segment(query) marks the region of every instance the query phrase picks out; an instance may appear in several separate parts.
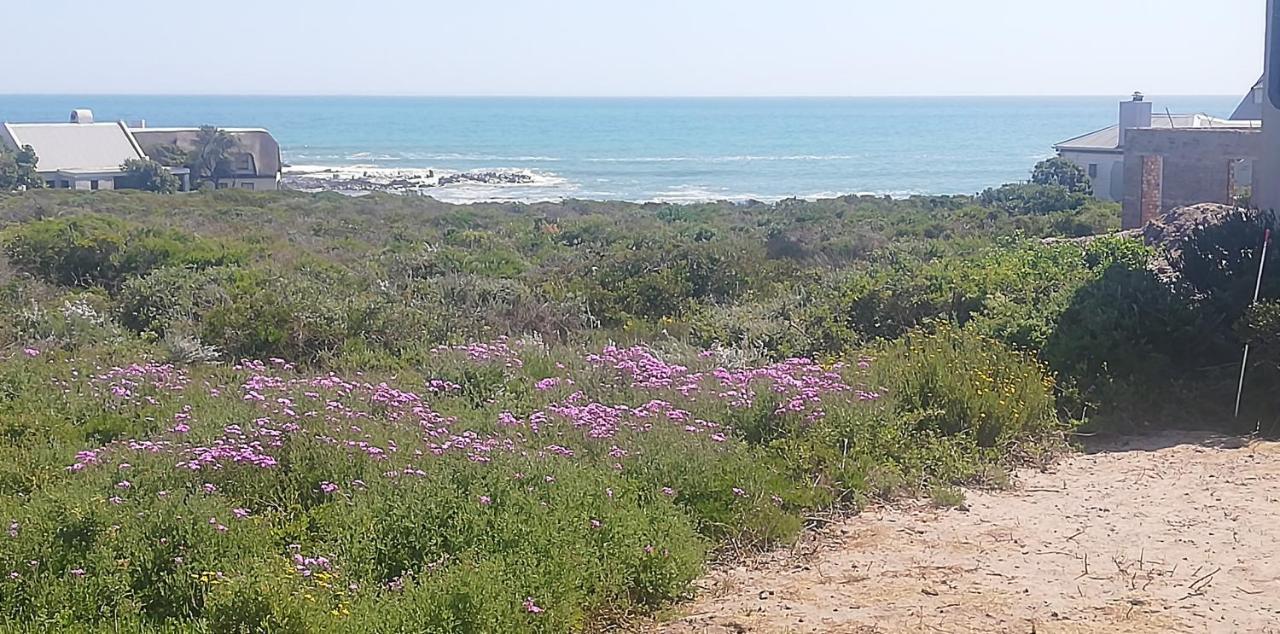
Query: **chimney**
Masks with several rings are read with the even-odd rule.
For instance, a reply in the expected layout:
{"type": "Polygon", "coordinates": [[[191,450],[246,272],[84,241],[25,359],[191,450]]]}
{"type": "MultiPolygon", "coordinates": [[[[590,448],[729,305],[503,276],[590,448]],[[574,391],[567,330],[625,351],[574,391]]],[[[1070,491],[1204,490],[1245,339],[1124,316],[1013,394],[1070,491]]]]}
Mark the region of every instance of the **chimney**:
{"type": "Polygon", "coordinates": [[[1152,127],[1152,104],[1146,100],[1142,92],[1135,92],[1130,101],[1121,102],[1119,110],[1119,147],[1125,147],[1127,132],[1129,129],[1152,127]]]}
{"type": "Polygon", "coordinates": [[[92,111],[88,109],[76,109],[71,112],[70,119],[70,123],[83,124],[90,124],[94,123],[94,119],[92,111]]]}

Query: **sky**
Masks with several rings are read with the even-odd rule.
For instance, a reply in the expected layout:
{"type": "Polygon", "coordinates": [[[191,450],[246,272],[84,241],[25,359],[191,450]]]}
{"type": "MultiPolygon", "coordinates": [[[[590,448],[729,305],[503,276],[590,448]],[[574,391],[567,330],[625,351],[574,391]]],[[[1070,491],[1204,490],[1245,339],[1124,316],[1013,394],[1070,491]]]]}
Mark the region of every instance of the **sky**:
{"type": "Polygon", "coordinates": [[[6,61],[0,94],[279,94],[531,96],[869,96],[960,95],[1122,95],[1137,90],[1162,95],[1243,94],[1261,73],[1265,0],[443,0],[212,0],[192,4],[157,0],[1,0],[0,57],[6,61]]]}

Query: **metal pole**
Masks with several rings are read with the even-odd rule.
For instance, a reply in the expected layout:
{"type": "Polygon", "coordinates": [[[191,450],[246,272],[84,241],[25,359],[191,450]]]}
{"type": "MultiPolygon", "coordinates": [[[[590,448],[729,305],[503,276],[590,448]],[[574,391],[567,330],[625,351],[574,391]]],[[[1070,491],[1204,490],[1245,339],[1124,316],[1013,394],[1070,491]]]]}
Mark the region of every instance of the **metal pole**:
{"type": "MultiPolygon", "coordinates": [[[[1268,248],[1270,240],[1271,230],[1267,229],[1264,234],[1264,242],[1261,254],[1261,259],[1252,302],[1250,306],[1256,305],[1259,299],[1268,248]]],[[[1239,383],[1235,407],[1235,417],[1238,418],[1240,409],[1250,347],[1246,342],[1244,349],[1239,383]]]]}

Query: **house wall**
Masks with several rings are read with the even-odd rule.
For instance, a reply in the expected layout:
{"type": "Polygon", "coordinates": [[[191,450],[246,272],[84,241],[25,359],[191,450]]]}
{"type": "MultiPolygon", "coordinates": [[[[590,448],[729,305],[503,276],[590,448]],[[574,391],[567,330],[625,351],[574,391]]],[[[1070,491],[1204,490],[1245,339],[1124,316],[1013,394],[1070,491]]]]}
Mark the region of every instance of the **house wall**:
{"type": "Polygon", "coordinates": [[[1123,165],[1124,157],[1121,153],[1082,152],[1065,150],[1058,153],[1061,157],[1071,161],[1089,173],[1090,165],[1096,165],[1097,176],[1090,178],[1095,197],[1103,200],[1118,201],[1123,197],[1123,165]]]}
{"type": "Polygon", "coordinates": [[[1265,84],[1268,94],[1262,105],[1263,124],[1261,157],[1254,172],[1254,188],[1253,195],[1255,204],[1262,209],[1280,210],[1280,104],[1276,103],[1272,95],[1273,79],[1280,72],[1280,68],[1274,68],[1280,61],[1280,50],[1277,50],[1277,31],[1280,31],[1280,0],[1267,0],[1267,31],[1265,84]]]}
{"type": "Polygon", "coordinates": [[[1129,131],[1125,153],[1124,169],[1123,228],[1140,228],[1151,216],[1178,207],[1205,202],[1232,203],[1236,181],[1240,172],[1239,160],[1255,161],[1262,151],[1262,133],[1257,130],[1198,128],[1185,129],[1142,129],[1129,131]]]}
{"type": "Polygon", "coordinates": [[[92,183],[95,179],[98,183],[98,191],[115,189],[113,177],[103,177],[103,178],[79,180],[73,183],[74,189],[87,191],[92,189],[92,183]]]}
{"type": "Polygon", "coordinates": [[[279,179],[262,177],[264,178],[228,178],[220,179],[219,184],[219,189],[251,189],[254,191],[275,191],[279,189],[279,179]]]}

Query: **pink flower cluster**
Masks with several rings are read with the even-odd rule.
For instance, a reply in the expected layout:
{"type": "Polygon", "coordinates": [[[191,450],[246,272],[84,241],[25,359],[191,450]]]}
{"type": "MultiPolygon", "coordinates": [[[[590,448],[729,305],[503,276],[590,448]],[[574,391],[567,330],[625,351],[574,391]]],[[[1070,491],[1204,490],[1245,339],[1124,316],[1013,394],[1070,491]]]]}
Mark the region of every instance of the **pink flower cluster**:
{"type": "MultiPolygon", "coordinates": [[[[295,571],[300,575],[304,577],[310,577],[319,572],[328,572],[333,570],[332,562],[326,557],[321,556],[317,557],[312,557],[304,556],[297,552],[293,552],[292,559],[295,571]]],[[[290,547],[294,550],[298,549],[290,547]]]]}
{"type": "MultiPolygon", "coordinates": [[[[860,400],[874,400],[880,397],[879,393],[856,388],[847,383],[842,372],[846,367],[841,363],[827,369],[809,359],[795,358],[761,367],[738,369],[716,368],[708,372],[693,372],[686,366],[664,362],[651,348],[640,346],[625,348],[609,346],[600,353],[588,357],[588,362],[596,366],[614,369],[635,388],[650,390],[672,390],[687,398],[716,398],[735,408],[753,407],[761,391],[774,394],[781,401],[776,413],[807,413],[810,420],[815,420],[825,415],[820,406],[823,399],[833,394],[852,393],[860,400]]],[[[860,370],[869,367],[870,360],[863,358],[859,363],[860,370]]]]}
{"type": "MultiPolygon", "coordinates": [[[[235,367],[242,373],[239,387],[204,385],[211,395],[238,399],[254,412],[244,420],[215,429],[202,428],[199,415],[190,405],[180,405],[163,435],[150,439],[121,441],[77,453],[68,471],[77,472],[104,464],[118,464],[121,471],[128,469],[129,452],[172,455],[174,467],[193,476],[192,486],[217,495],[212,474],[235,469],[276,469],[291,443],[312,443],[337,449],[354,460],[373,461],[387,480],[426,477],[433,457],[454,455],[478,464],[491,463],[496,453],[569,460],[606,454],[615,468],[623,470],[631,437],[664,427],[715,443],[725,443],[732,432],[705,412],[749,408],[767,396],[779,414],[793,414],[813,421],[825,415],[824,405],[836,399],[841,402],[875,400],[880,394],[850,384],[842,364],[827,368],[804,358],[750,368],[707,367],[698,371],[665,361],[653,349],[609,347],[585,359],[596,368],[616,373],[618,387],[640,391],[638,403],[603,403],[580,388],[530,411],[500,411],[492,422],[469,429],[434,408],[460,390],[456,384],[438,379],[427,382],[421,393],[331,373],[312,377],[299,376],[286,361],[242,362],[235,367]]],[[[158,404],[156,397],[181,396],[190,382],[184,372],[169,365],[145,364],[113,369],[90,379],[95,391],[106,403],[158,404]]],[[[517,368],[519,359],[507,339],[489,343],[439,348],[479,362],[498,362],[517,368]]],[[[316,483],[316,491],[331,496],[359,494],[363,481],[316,483]]],[[[546,377],[535,384],[539,394],[576,386],[570,376],[546,377]]],[[[117,480],[110,502],[123,505],[137,489],[129,480],[117,480]]],[[[250,512],[237,508],[233,515],[244,520],[250,512]]],[[[479,497],[482,507],[493,503],[487,496],[479,497]]],[[[674,498],[676,493],[666,488],[662,494],[674,498]]],[[[219,531],[229,530],[215,519],[219,531]]]]}
{"type": "Polygon", "coordinates": [[[509,368],[518,368],[523,367],[523,360],[519,357],[518,352],[512,345],[510,339],[504,336],[494,341],[486,343],[478,342],[452,346],[439,346],[433,349],[434,353],[460,352],[464,354],[466,358],[472,361],[484,362],[499,361],[509,368]]]}
{"type": "Polygon", "coordinates": [[[102,374],[92,377],[90,383],[95,392],[99,394],[109,393],[117,403],[140,403],[155,404],[154,392],[182,392],[190,381],[186,372],[170,364],[147,363],[113,368],[102,374]]]}

